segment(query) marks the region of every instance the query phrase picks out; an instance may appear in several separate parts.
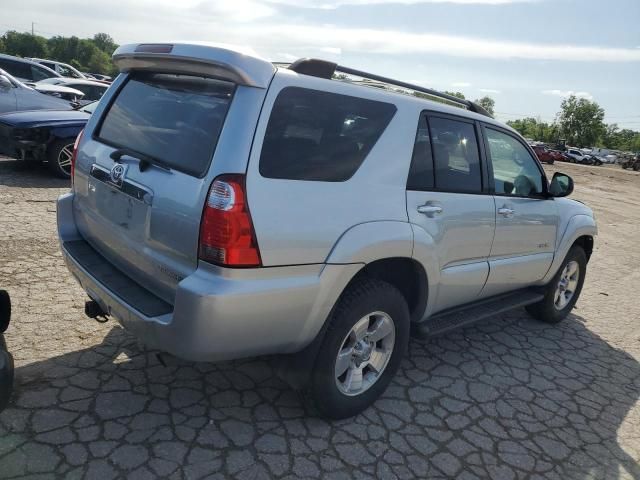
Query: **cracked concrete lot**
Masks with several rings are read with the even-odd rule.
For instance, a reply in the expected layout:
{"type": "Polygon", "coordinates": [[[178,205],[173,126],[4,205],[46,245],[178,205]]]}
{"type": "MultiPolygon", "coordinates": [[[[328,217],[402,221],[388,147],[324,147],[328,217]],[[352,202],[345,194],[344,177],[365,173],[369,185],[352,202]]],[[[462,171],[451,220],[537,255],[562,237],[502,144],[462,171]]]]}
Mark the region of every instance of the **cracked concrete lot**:
{"type": "Polygon", "coordinates": [[[409,352],[390,388],[373,408],[352,419],[328,423],[306,413],[297,395],[275,376],[269,359],[256,359],[220,364],[199,364],[177,361],[166,367],[113,321],[101,325],[83,316],[84,294],[63,265],[55,234],[55,198],[68,189],[68,182],[52,179],[44,168],[26,168],[16,161],[2,160],[0,164],[0,288],[8,289],[14,302],[14,319],[5,338],[16,359],[16,389],[9,408],[0,415],[0,478],[183,479],[216,478],[321,478],[596,479],[640,478],[640,220],[640,176],[617,169],[566,165],[546,167],[549,172],[561,170],[575,176],[575,197],[595,208],[600,230],[582,297],[572,315],[558,327],[536,323],[522,309],[424,343],[411,340],[409,352]]]}

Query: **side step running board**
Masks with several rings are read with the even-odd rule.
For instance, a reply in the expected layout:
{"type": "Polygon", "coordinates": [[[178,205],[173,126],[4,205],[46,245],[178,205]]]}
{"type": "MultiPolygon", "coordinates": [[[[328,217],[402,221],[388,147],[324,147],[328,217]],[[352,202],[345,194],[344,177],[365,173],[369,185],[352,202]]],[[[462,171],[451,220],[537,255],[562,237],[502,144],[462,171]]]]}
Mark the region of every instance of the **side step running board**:
{"type": "Polygon", "coordinates": [[[533,289],[526,289],[500,295],[440,312],[421,323],[412,325],[412,335],[418,338],[425,338],[441,334],[455,329],[508,311],[535,303],[542,300],[544,296],[540,291],[533,289]]]}

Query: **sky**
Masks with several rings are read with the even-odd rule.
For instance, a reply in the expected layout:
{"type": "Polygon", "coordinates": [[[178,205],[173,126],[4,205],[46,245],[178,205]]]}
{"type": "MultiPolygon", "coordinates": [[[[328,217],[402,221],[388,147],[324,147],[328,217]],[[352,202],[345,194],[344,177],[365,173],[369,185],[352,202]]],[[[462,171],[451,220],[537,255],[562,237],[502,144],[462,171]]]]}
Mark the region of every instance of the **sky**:
{"type": "Polygon", "coordinates": [[[0,0],[0,33],[7,30],[30,31],[33,21],[36,33],[46,36],[59,35],[89,37],[98,32],[108,32],[118,43],[190,40],[217,42],[251,47],[258,55],[273,61],[290,61],[302,57],[323,58],[347,66],[441,90],[462,91],[470,100],[489,95],[496,101],[496,117],[502,121],[529,116],[552,122],[559,109],[562,99],[571,94],[597,101],[606,111],[606,123],[617,123],[620,127],[640,130],[640,0],[440,0],[239,0],[217,1],[185,0],[110,0],[104,3],[81,0],[56,0],[54,9],[50,0],[0,0]]]}

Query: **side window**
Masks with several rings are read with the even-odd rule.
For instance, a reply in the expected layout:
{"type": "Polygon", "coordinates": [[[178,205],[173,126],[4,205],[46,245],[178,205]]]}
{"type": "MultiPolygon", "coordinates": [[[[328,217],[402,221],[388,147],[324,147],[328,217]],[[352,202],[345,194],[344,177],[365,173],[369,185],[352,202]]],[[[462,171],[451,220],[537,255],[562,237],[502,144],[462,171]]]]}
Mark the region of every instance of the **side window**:
{"type": "Polygon", "coordinates": [[[482,189],[482,177],[478,145],[474,125],[466,122],[436,117],[429,117],[430,131],[433,149],[435,172],[435,188],[440,191],[472,193],[480,193],[482,189]]]}
{"type": "Polygon", "coordinates": [[[420,118],[414,146],[409,174],[407,184],[407,190],[429,190],[434,188],[433,160],[432,156],[430,136],[426,116],[422,115],[420,118]]]}
{"type": "Polygon", "coordinates": [[[31,65],[31,78],[36,82],[50,77],[50,73],[45,70],[39,68],[35,66],[31,65]]]}
{"type": "Polygon", "coordinates": [[[4,67],[1,67],[4,69],[11,75],[20,79],[31,80],[31,72],[28,64],[22,62],[11,60],[7,60],[4,67]]]}
{"type": "Polygon", "coordinates": [[[337,182],[347,180],[355,173],[386,128],[396,111],[396,107],[392,104],[332,93],[295,87],[287,87],[281,91],[275,101],[266,130],[259,165],[261,175],[268,178],[337,182]]]}
{"type": "Polygon", "coordinates": [[[532,196],[543,193],[542,175],[537,163],[526,148],[515,138],[510,135],[489,128],[485,128],[492,165],[496,195],[532,196]]]}

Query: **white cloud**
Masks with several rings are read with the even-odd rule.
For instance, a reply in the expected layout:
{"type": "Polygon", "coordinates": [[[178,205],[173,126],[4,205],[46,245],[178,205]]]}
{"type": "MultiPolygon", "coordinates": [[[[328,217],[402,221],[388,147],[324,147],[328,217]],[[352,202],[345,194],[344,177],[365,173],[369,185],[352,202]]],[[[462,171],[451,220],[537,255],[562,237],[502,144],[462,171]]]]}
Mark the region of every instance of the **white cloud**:
{"type": "Polygon", "coordinates": [[[276,53],[275,56],[270,60],[277,62],[292,62],[296,60],[301,57],[288,53],[276,53]]]}
{"type": "Polygon", "coordinates": [[[565,98],[573,95],[579,98],[584,98],[590,100],[594,99],[591,93],[583,91],[562,90],[556,89],[551,90],[543,90],[541,93],[545,95],[559,96],[560,97],[565,98]]]}
{"type": "Polygon", "coordinates": [[[514,58],[544,60],[605,62],[640,62],[640,50],[631,48],[617,48],[525,43],[435,34],[411,33],[392,30],[346,28],[330,25],[263,25],[237,26],[226,29],[217,28],[217,33],[243,39],[248,43],[254,43],[267,48],[283,44],[294,45],[300,48],[317,48],[339,46],[343,52],[357,53],[398,54],[436,54],[472,58],[510,59],[514,58]]]}
{"type": "Polygon", "coordinates": [[[474,5],[480,4],[485,5],[501,5],[517,3],[535,3],[542,0],[327,0],[323,1],[309,0],[272,0],[272,3],[300,7],[322,9],[335,9],[341,6],[366,6],[380,4],[402,4],[407,5],[437,3],[448,3],[474,5]]]}
{"type": "Polygon", "coordinates": [[[453,82],[451,85],[454,87],[470,87],[472,84],[468,82],[453,82]]]}
{"type": "Polygon", "coordinates": [[[343,50],[339,47],[333,47],[327,46],[329,47],[323,47],[319,48],[320,51],[326,53],[333,55],[341,55],[343,50]]]}
{"type": "Polygon", "coordinates": [[[484,93],[499,94],[501,93],[501,91],[496,89],[486,88],[480,88],[479,91],[484,93]]]}

